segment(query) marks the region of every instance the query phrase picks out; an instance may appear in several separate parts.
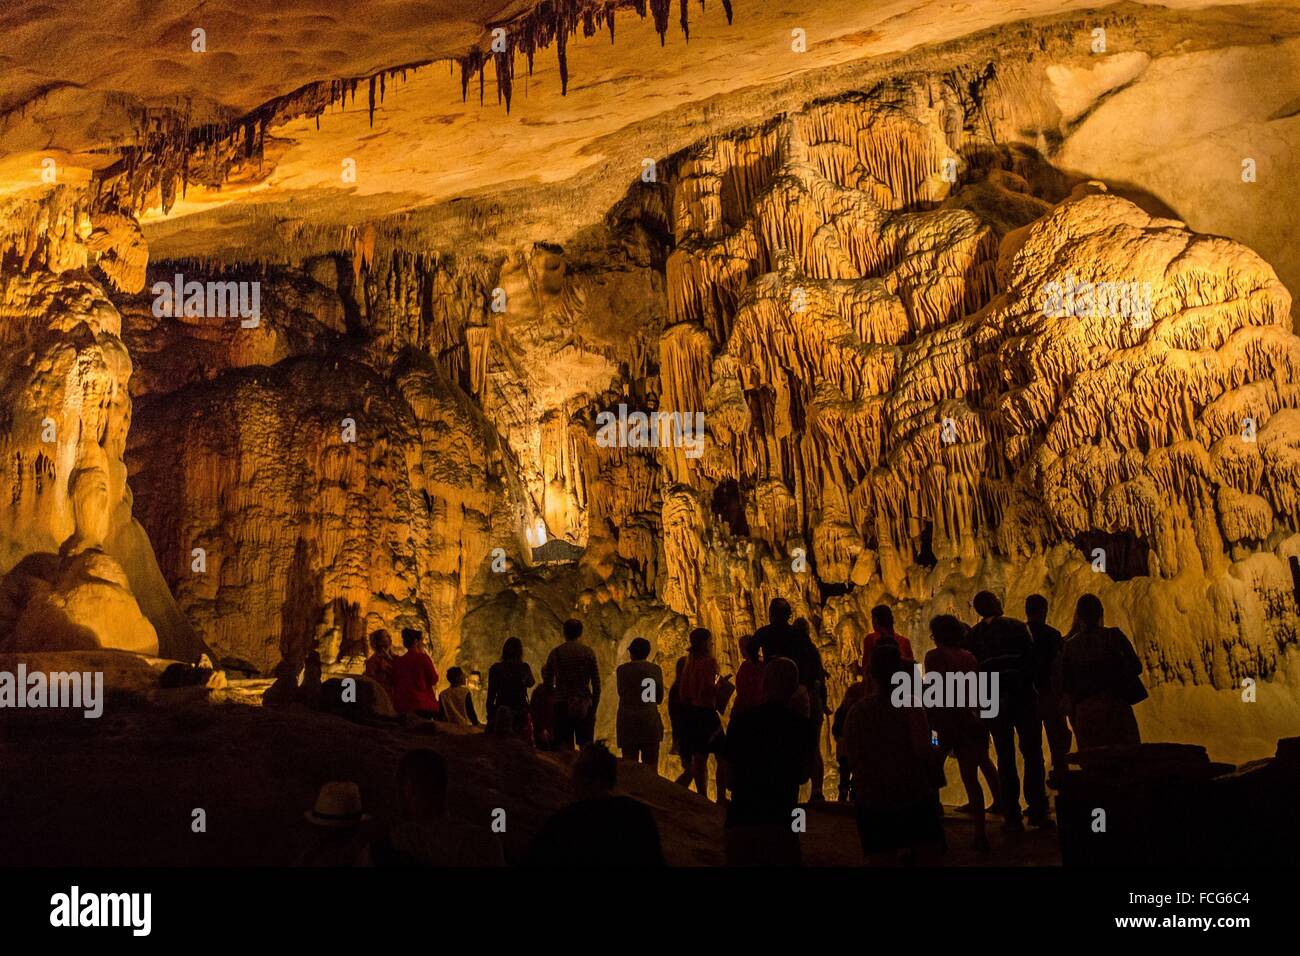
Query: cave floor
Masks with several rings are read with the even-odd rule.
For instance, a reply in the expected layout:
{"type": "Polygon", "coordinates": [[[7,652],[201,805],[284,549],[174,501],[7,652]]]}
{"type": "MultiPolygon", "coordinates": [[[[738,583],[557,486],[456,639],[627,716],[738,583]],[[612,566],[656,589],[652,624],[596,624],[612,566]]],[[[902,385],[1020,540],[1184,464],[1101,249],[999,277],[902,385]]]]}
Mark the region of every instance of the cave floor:
{"type": "MultiPolygon", "coordinates": [[[[366,727],[328,715],[267,710],[231,700],[212,702],[198,689],[109,694],[103,717],[91,720],[67,711],[13,710],[0,711],[0,807],[0,865],[276,866],[295,863],[310,834],[302,817],[323,781],[352,779],[359,784],[367,811],[380,821],[390,819],[395,806],[391,782],[399,754],[414,746],[432,746],[448,759],[452,772],[451,812],[466,819],[487,821],[495,808],[506,809],[506,860],[519,861],[541,821],[569,800],[566,755],[537,754],[520,742],[446,729],[433,735],[398,729],[366,727]],[[205,811],[206,833],[192,830],[197,808],[205,811]]],[[[648,803],[657,817],[669,863],[677,865],[721,865],[722,809],[646,769],[621,763],[619,789],[648,803]]],[[[971,822],[950,811],[947,820],[950,847],[944,865],[1057,865],[1059,856],[1055,833],[1001,834],[995,817],[989,830],[995,851],[981,858],[969,850],[971,822]]],[[[805,863],[812,865],[861,865],[853,817],[847,805],[821,804],[810,807],[804,846],[805,863]]]]}

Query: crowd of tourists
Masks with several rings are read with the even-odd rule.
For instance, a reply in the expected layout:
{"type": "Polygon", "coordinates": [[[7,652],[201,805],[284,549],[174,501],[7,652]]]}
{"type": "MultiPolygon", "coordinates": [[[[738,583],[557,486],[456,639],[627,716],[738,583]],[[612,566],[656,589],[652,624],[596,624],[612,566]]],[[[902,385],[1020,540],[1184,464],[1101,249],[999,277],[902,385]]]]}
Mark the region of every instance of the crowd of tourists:
{"type": "MultiPolygon", "coordinates": [[[[954,757],[968,802],[958,810],[974,819],[973,849],[988,852],[987,816],[1001,816],[1003,831],[1053,827],[1046,765],[1061,771],[1071,748],[1139,743],[1133,705],[1145,697],[1140,661],[1124,632],[1105,625],[1103,603],[1092,593],[1080,597],[1067,635],[1047,624],[1048,601],[1039,594],[1026,598],[1024,621],[1006,614],[996,594],[975,594],[970,625],[950,614],[929,621],[928,649],[918,661],[913,640],[897,631],[888,605],[871,610],[872,626],[849,669],[854,677],[836,702],[830,699],[828,674],[810,624],[779,597],[769,604],[767,624],[738,640],[739,664],[734,674],[724,672],[712,632],[694,628],[668,690],[648,639],[634,638],[615,672],[615,739],[621,758],[659,771],[664,740],[670,735],[677,782],[725,805],[724,848],[729,865],[800,863],[800,809],[825,799],[824,727],[828,717],[840,800],[853,803],[862,853],[872,863],[933,862],[946,847],[940,794],[947,760],[954,757]],[[991,688],[989,699],[899,699],[921,673],[949,678],[943,687],[991,688]]],[[[518,737],[543,750],[581,750],[573,769],[576,803],[557,814],[535,835],[526,858],[535,864],[663,863],[655,820],[642,803],[613,794],[618,761],[594,736],[603,682],[596,653],[583,639],[582,622],[570,619],[536,679],[519,638],[509,637],[488,673],[484,715],[489,732],[518,737]]],[[[432,848],[448,838],[480,863],[496,862],[500,850],[455,829],[445,816],[445,766],[433,751],[420,751],[399,769],[398,787],[407,822],[365,849],[365,861],[448,862],[432,848]]],[[[445,691],[419,630],[402,631],[407,653],[394,657],[386,633],[373,634],[364,675],[385,690],[399,716],[471,725],[480,723],[471,685],[461,668],[449,668],[445,691]]]]}

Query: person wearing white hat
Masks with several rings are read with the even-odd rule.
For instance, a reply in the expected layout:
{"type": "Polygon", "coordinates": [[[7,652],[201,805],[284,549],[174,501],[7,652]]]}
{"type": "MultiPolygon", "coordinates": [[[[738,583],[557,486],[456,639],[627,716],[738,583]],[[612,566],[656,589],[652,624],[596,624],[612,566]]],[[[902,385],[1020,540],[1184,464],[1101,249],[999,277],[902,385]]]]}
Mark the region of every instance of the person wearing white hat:
{"type": "Polygon", "coordinates": [[[372,818],[364,811],[359,785],[350,781],[331,781],[321,787],[313,807],[304,813],[305,819],[312,825],[313,841],[299,860],[299,866],[353,866],[365,845],[362,835],[364,826],[372,818]]]}

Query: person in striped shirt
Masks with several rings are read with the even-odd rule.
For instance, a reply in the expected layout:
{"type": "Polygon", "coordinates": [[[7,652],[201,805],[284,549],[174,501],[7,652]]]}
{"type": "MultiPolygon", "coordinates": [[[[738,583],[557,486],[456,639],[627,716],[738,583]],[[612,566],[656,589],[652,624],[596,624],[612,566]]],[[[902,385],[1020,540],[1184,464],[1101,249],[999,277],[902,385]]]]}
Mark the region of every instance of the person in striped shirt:
{"type": "Polygon", "coordinates": [[[598,663],[591,647],[582,641],[583,624],[575,619],[568,619],[563,624],[564,642],[552,650],[542,670],[543,682],[554,688],[553,695],[555,719],[555,743],[558,748],[571,749],[591,743],[594,737],[596,710],[598,706],[601,686],[598,663]]]}

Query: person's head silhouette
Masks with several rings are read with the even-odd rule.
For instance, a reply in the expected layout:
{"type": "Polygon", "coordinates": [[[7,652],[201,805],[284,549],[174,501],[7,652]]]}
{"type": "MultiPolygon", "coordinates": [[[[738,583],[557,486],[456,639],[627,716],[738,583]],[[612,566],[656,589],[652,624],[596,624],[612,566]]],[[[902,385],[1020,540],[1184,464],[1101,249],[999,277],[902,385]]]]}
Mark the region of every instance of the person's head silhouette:
{"type": "Polygon", "coordinates": [[[769,605],[769,620],[772,624],[781,625],[788,623],[792,615],[792,608],[788,601],[783,598],[778,597],[773,599],[769,605]]]}

